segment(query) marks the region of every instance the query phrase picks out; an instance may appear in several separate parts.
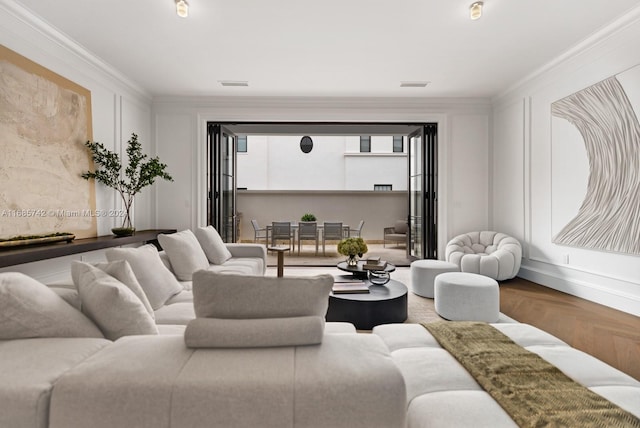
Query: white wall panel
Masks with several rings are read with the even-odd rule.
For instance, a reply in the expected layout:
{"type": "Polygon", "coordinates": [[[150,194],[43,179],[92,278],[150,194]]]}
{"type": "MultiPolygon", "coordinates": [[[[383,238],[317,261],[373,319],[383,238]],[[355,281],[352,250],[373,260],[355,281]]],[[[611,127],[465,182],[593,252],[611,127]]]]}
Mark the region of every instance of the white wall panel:
{"type": "Polygon", "coordinates": [[[524,100],[520,100],[494,112],[494,122],[500,125],[496,127],[493,140],[493,159],[492,168],[493,198],[495,202],[493,208],[492,229],[497,230],[515,237],[523,242],[525,237],[524,222],[524,143],[524,100]]]}
{"type": "MultiPolygon", "coordinates": [[[[450,179],[450,209],[448,214],[449,228],[449,239],[459,234],[479,230],[487,230],[488,224],[489,176],[488,168],[489,164],[489,117],[485,115],[454,115],[451,119],[452,130],[451,134],[449,171],[450,179]]],[[[448,171],[440,169],[443,173],[448,171]]]]}
{"type": "MultiPolygon", "coordinates": [[[[638,256],[619,254],[553,244],[552,238],[564,221],[574,216],[584,194],[586,173],[584,147],[559,145],[561,141],[552,141],[552,122],[557,126],[558,135],[575,132],[572,126],[551,118],[551,106],[553,102],[609,77],[620,73],[640,63],[640,21],[636,20],[613,31],[607,29],[602,38],[594,37],[589,45],[515,89],[495,100],[494,143],[494,225],[507,228],[517,226],[511,222],[523,221],[525,232],[523,239],[528,252],[524,259],[520,275],[559,290],[635,314],[640,316],[640,265],[638,256]],[[524,206],[528,207],[515,221],[499,214],[511,205],[511,195],[500,191],[509,177],[517,181],[524,177],[524,206]],[[523,100],[524,120],[520,120],[518,110],[519,100],[523,100]],[[519,135],[523,136],[525,150],[521,152],[519,135]],[[571,158],[576,162],[559,162],[571,158]]],[[[514,217],[519,213],[512,210],[514,217]]]]}
{"type": "Polygon", "coordinates": [[[182,114],[174,115],[160,115],[156,116],[155,132],[162,144],[157,144],[157,155],[168,165],[167,169],[175,181],[169,182],[162,180],[155,183],[158,196],[156,202],[156,221],[158,228],[179,229],[194,228],[197,203],[194,188],[194,183],[196,159],[194,155],[195,148],[193,144],[195,131],[192,118],[188,115],[182,114]]]}

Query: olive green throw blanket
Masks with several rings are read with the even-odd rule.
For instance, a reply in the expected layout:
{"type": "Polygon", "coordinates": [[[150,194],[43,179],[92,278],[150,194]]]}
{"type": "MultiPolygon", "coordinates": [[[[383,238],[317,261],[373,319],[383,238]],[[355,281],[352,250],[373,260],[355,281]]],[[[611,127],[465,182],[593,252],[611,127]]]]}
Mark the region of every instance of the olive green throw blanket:
{"type": "Polygon", "coordinates": [[[437,322],[422,324],[449,353],[453,355],[476,380],[501,406],[520,427],[640,427],[640,419],[574,381],[554,366],[539,356],[514,343],[511,339],[490,325],[477,322],[437,322]]]}

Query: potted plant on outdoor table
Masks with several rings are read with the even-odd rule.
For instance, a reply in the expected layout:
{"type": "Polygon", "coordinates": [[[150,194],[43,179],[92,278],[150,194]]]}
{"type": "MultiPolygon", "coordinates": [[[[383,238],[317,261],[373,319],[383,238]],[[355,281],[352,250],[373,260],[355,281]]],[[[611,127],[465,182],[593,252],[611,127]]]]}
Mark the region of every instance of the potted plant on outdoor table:
{"type": "Polygon", "coordinates": [[[311,222],[316,221],[316,217],[314,214],[310,213],[306,213],[301,217],[301,221],[306,222],[311,222]]]}
{"type": "Polygon", "coordinates": [[[337,249],[340,254],[348,256],[347,261],[346,260],[348,266],[357,266],[358,261],[357,257],[362,257],[365,252],[369,251],[367,245],[363,238],[357,237],[350,237],[342,240],[338,243],[337,249]]]}
{"type": "Polygon", "coordinates": [[[122,226],[113,228],[112,232],[118,236],[131,236],[135,231],[131,221],[131,210],[135,196],[144,188],[154,183],[156,178],[161,178],[170,181],[174,179],[165,171],[167,165],[160,162],[158,156],[147,160],[148,155],[142,153],[142,146],[136,134],[132,133],[127,146],[126,151],[128,158],[128,164],[124,170],[124,175],[122,175],[123,166],[117,153],[112,152],[99,142],[86,141],[85,146],[90,150],[94,162],[97,167],[96,171],[88,171],[80,175],[85,179],[93,179],[116,190],[123,200],[124,215],[122,226]]]}

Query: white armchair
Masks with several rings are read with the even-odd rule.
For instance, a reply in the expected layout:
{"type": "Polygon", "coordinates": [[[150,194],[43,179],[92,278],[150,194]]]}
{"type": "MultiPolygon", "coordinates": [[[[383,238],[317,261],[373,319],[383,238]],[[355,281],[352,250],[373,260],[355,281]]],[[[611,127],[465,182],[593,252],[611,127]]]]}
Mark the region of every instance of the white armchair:
{"type": "Polygon", "coordinates": [[[484,231],[480,232],[471,232],[457,236],[448,242],[445,255],[447,261],[457,264],[462,272],[469,272],[484,275],[500,281],[513,278],[517,275],[521,264],[522,252],[521,246],[518,240],[505,234],[492,231],[484,231]]]}

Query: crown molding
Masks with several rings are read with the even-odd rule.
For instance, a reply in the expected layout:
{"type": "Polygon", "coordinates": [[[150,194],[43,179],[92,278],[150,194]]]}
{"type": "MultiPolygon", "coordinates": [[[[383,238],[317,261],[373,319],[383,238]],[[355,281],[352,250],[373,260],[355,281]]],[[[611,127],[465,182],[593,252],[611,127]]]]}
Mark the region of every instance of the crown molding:
{"type": "Polygon", "coordinates": [[[64,33],[15,0],[0,0],[0,9],[18,21],[36,31],[50,41],[71,53],[74,56],[92,68],[105,75],[110,79],[118,83],[137,95],[151,101],[152,95],[140,85],[132,80],[115,68],[85,48],[80,44],[64,33]]]}
{"type": "Polygon", "coordinates": [[[640,6],[635,6],[621,17],[601,28],[591,35],[546,64],[538,68],[491,99],[495,102],[504,99],[522,87],[532,82],[546,73],[577,57],[590,49],[612,37],[629,27],[640,22],[640,6]]]}

